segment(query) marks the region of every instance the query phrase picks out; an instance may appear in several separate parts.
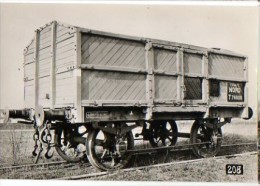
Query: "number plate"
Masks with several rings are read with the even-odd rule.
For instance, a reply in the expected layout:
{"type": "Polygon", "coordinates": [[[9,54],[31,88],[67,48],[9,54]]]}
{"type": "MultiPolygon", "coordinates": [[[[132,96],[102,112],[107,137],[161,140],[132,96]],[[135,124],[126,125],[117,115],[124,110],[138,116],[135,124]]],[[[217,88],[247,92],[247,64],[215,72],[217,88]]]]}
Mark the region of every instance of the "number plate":
{"type": "Polygon", "coordinates": [[[244,100],[244,87],[243,83],[239,83],[229,82],[227,84],[227,98],[228,102],[243,102],[244,100]]]}
{"type": "Polygon", "coordinates": [[[92,119],[105,118],[109,116],[109,113],[106,111],[98,111],[94,112],[86,112],[86,119],[92,119]]]}
{"type": "Polygon", "coordinates": [[[229,175],[243,175],[243,165],[241,164],[227,164],[226,167],[226,174],[229,175]]]}

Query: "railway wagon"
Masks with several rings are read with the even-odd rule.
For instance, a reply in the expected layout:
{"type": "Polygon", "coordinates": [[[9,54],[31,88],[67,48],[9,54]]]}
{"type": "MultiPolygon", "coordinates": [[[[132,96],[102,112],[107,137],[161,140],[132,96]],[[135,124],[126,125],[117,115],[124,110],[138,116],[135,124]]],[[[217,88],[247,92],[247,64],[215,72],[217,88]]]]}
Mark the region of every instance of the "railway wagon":
{"type": "Polygon", "coordinates": [[[35,126],[35,149],[33,153],[35,155],[40,142],[40,153],[44,145],[49,149],[54,146],[59,154],[68,161],[79,161],[85,152],[90,163],[97,168],[103,170],[122,168],[128,163],[134,150],[134,138],[131,130],[136,127],[142,127],[141,136],[155,148],[162,146],[174,146],[178,137],[190,138],[191,145],[195,155],[199,157],[215,156],[220,147],[222,138],[221,128],[225,123],[230,123],[232,118],[240,118],[249,119],[252,115],[252,110],[248,105],[248,69],[246,56],[222,49],[212,48],[206,48],[173,42],[115,34],[87,29],[54,21],[36,30],[34,38],[24,50],[24,87],[25,115],[15,110],[6,111],[9,117],[20,117],[33,118],[35,126]],[[195,120],[190,133],[179,133],[177,125],[177,120],[195,120]],[[51,130],[55,130],[54,145],[51,145],[51,130]],[[80,150],[79,146],[85,146],[85,150],[80,150]]]}

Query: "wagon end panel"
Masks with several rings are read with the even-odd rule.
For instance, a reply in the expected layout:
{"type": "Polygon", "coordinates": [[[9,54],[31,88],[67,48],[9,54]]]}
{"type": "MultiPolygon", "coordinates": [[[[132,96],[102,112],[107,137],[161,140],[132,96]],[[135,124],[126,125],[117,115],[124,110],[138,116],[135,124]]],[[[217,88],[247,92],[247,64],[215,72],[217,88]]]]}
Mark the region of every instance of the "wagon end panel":
{"type": "MultiPolygon", "coordinates": [[[[247,112],[243,112],[248,108],[247,89],[247,58],[243,56],[224,54],[226,53],[216,53],[210,52],[208,57],[209,61],[209,101],[211,106],[222,108],[234,108],[228,110],[237,110],[237,112],[233,112],[234,117],[240,117],[247,114],[247,112]]],[[[211,115],[218,115],[221,111],[218,109],[211,109],[211,115]]]]}
{"type": "Polygon", "coordinates": [[[35,70],[35,57],[34,59],[35,53],[35,40],[34,38],[26,48],[25,47],[24,54],[24,100],[25,108],[30,108],[34,107],[34,88],[35,70]]]}
{"type": "Polygon", "coordinates": [[[85,34],[82,37],[81,59],[82,61],[82,77],[81,81],[82,85],[82,104],[85,106],[101,105],[99,106],[128,105],[134,105],[145,101],[146,97],[146,89],[145,91],[146,80],[145,69],[146,71],[144,43],[136,41],[119,38],[102,36],[103,35],[85,34]]]}
{"type": "Polygon", "coordinates": [[[75,63],[77,56],[75,48],[75,32],[74,27],[72,28],[63,25],[54,21],[36,30],[35,37],[25,50],[24,55],[24,77],[25,81],[24,90],[25,108],[34,108],[39,105],[41,105],[45,108],[57,108],[69,106],[74,106],[75,91],[72,91],[75,83],[73,79],[75,73],[73,71],[76,67],[75,63]]]}

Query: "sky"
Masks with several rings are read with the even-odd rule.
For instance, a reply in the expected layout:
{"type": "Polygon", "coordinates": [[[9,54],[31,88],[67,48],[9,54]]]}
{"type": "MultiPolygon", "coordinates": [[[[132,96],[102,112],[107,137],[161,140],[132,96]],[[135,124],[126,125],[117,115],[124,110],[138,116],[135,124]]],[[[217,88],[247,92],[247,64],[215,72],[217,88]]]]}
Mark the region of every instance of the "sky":
{"type": "Polygon", "coordinates": [[[0,108],[6,107],[19,109],[24,107],[23,96],[23,50],[34,36],[34,31],[45,24],[55,20],[77,26],[98,30],[128,35],[134,36],[154,38],[206,47],[222,48],[249,56],[249,104],[255,111],[257,103],[257,80],[256,71],[258,60],[257,43],[258,39],[257,34],[258,12],[257,7],[214,6],[197,6],[163,5],[111,5],[89,4],[24,4],[1,4],[0,6],[0,108]]]}

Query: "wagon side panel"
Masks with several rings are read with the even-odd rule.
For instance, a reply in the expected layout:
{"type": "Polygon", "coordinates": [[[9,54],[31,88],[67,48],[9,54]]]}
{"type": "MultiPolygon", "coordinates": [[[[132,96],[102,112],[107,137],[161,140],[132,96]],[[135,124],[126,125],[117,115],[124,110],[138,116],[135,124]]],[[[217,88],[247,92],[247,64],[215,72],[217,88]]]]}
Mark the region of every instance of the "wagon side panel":
{"type": "Polygon", "coordinates": [[[87,105],[95,103],[105,104],[136,103],[141,101],[145,101],[146,97],[145,83],[146,77],[145,73],[146,68],[145,59],[145,53],[144,44],[140,42],[124,39],[99,35],[84,34],[82,37],[82,47],[81,56],[83,69],[82,72],[82,101],[83,105],[87,105]]]}

